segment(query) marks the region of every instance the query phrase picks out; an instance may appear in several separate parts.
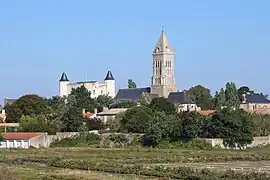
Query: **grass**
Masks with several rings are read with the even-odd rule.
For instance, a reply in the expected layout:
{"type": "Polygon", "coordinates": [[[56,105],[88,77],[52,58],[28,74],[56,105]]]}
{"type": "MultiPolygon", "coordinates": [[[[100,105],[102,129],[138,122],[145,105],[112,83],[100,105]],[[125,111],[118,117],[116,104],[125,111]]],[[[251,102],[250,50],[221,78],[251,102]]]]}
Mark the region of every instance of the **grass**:
{"type": "MultiPolygon", "coordinates": [[[[32,167],[19,165],[10,166],[6,167],[0,166],[0,173],[4,172],[8,172],[9,177],[6,177],[6,179],[4,179],[0,176],[0,180],[102,180],[106,179],[113,180],[130,180],[132,179],[137,180],[152,179],[154,180],[155,178],[148,177],[144,176],[135,177],[135,175],[123,175],[108,173],[91,171],[75,170],[56,168],[50,167],[30,166],[32,167]]],[[[7,173],[3,175],[7,176],[6,175],[7,173]]]]}
{"type": "MultiPolygon", "coordinates": [[[[266,147],[262,148],[258,148],[242,150],[223,150],[219,149],[203,150],[181,149],[168,149],[134,148],[59,148],[37,149],[0,149],[0,161],[5,162],[17,162],[16,165],[0,165],[0,169],[6,167],[20,179],[47,179],[62,179],[66,180],[71,179],[75,180],[78,179],[82,180],[87,179],[137,179],[152,179],[144,176],[133,175],[129,173],[122,175],[113,172],[107,173],[99,171],[90,171],[78,170],[81,168],[75,168],[72,170],[53,167],[50,166],[50,162],[52,162],[56,159],[78,161],[92,162],[92,164],[98,164],[103,163],[108,165],[113,163],[128,166],[132,165],[141,166],[173,166],[178,167],[188,165],[189,167],[201,169],[206,167],[205,163],[208,162],[207,166],[212,166],[217,167],[215,170],[221,169],[227,166],[232,166],[239,169],[243,165],[248,170],[255,166],[253,162],[265,160],[267,165],[267,163],[270,159],[270,147],[266,147]],[[19,160],[41,162],[46,162],[48,165],[43,164],[30,166],[24,165],[19,160]],[[228,161],[241,163],[226,163],[228,161]]],[[[93,167],[93,169],[98,169],[97,167],[93,167]]],[[[257,163],[256,166],[260,166],[257,163]]]]}

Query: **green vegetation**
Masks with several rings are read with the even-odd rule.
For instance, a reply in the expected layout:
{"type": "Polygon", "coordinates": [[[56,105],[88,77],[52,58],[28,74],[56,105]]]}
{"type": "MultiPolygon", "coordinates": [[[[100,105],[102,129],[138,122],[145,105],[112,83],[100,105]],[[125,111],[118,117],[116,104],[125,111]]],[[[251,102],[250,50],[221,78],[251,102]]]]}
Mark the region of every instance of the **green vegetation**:
{"type": "MultiPolygon", "coordinates": [[[[101,179],[106,176],[118,177],[122,179],[134,178],[143,179],[148,179],[158,177],[165,179],[184,179],[188,178],[197,179],[213,179],[213,177],[217,179],[268,179],[269,175],[262,172],[258,174],[257,170],[250,171],[255,162],[251,163],[247,168],[248,161],[261,161],[261,165],[265,160],[270,161],[270,155],[269,146],[264,148],[241,150],[240,151],[232,150],[209,149],[207,150],[178,149],[126,148],[117,149],[113,148],[109,149],[97,148],[56,148],[19,150],[21,149],[0,150],[1,157],[0,161],[14,164],[8,169],[15,177],[23,179],[30,179],[30,175],[37,174],[36,179],[46,178],[57,179],[90,179],[89,169],[90,171],[100,177],[95,179],[101,179]],[[27,162],[42,162],[42,164],[35,164],[24,166],[22,165],[27,162]],[[237,168],[241,171],[233,172],[230,168],[237,168]],[[217,167],[214,169],[205,169],[209,166],[217,167]],[[229,161],[238,163],[227,163],[229,161]],[[26,168],[29,172],[27,174],[26,168]],[[68,169],[65,171],[62,169],[68,169]]],[[[265,167],[268,171],[267,162],[265,162],[265,167]]]]}

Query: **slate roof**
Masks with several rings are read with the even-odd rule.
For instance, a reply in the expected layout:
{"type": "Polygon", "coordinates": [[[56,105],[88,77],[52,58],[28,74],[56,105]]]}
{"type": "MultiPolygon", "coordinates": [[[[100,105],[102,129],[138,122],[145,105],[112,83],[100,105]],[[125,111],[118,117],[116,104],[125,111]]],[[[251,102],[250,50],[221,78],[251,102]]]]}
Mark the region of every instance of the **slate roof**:
{"type": "Polygon", "coordinates": [[[69,81],[65,72],[63,72],[59,81],[61,82],[64,81],[69,81]]]}
{"type": "Polygon", "coordinates": [[[13,99],[5,98],[4,101],[4,106],[8,104],[10,104],[14,103],[17,99],[13,99]]]}
{"type": "Polygon", "coordinates": [[[167,100],[172,103],[177,104],[175,103],[180,104],[194,104],[194,103],[190,98],[185,91],[181,92],[171,92],[168,97],[167,100]]]}
{"type": "Polygon", "coordinates": [[[246,95],[247,101],[245,102],[250,103],[270,103],[270,99],[269,101],[264,95],[258,94],[248,94],[246,95]]]}
{"type": "Polygon", "coordinates": [[[114,78],[111,72],[112,71],[108,71],[106,76],[104,80],[114,80],[114,78]]]}
{"type": "Polygon", "coordinates": [[[119,89],[117,94],[115,98],[117,100],[126,100],[139,101],[142,93],[144,92],[145,93],[149,93],[151,92],[151,88],[149,87],[145,87],[147,88],[131,88],[123,89],[119,89]]]}

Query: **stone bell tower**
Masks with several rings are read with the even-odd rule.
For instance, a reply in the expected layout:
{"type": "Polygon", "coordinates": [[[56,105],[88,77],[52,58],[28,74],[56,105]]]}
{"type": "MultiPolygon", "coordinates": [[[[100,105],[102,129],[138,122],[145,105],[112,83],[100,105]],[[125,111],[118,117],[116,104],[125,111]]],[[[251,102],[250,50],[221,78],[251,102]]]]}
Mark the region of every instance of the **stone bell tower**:
{"type": "Polygon", "coordinates": [[[169,44],[168,40],[164,31],[163,29],[160,36],[160,37],[153,51],[153,69],[152,84],[151,93],[160,95],[158,96],[167,98],[171,91],[172,92],[176,92],[176,87],[174,73],[174,51],[169,44]]]}

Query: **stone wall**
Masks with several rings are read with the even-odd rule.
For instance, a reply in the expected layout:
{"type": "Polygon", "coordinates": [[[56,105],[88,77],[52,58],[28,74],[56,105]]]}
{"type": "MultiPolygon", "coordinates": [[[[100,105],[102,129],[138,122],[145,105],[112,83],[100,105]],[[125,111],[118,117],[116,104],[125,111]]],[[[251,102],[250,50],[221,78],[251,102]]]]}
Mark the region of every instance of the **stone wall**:
{"type": "MultiPolygon", "coordinates": [[[[251,148],[263,146],[270,144],[270,136],[267,136],[263,137],[254,137],[254,139],[252,143],[248,145],[247,146],[247,147],[251,147],[251,148]]],[[[223,139],[217,138],[200,138],[206,141],[208,143],[212,145],[212,147],[219,147],[225,149],[225,148],[228,149],[228,147],[225,147],[223,143],[223,139]]]]}

